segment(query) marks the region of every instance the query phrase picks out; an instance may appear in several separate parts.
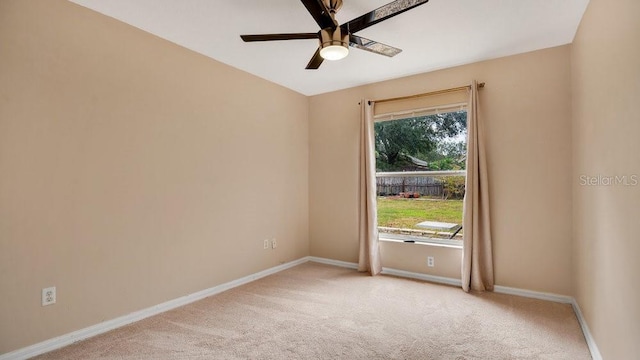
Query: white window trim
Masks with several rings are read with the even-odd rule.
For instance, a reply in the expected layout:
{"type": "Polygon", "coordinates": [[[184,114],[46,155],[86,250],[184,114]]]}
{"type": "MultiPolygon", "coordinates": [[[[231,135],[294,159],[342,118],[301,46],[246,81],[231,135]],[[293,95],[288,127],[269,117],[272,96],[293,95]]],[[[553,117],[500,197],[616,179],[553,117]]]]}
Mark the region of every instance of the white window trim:
{"type": "Polygon", "coordinates": [[[455,248],[462,249],[462,241],[460,240],[441,239],[431,238],[427,238],[401,234],[397,234],[379,233],[379,241],[401,243],[413,245],[425,245],[441,247],[451,248],[455,248]]]}

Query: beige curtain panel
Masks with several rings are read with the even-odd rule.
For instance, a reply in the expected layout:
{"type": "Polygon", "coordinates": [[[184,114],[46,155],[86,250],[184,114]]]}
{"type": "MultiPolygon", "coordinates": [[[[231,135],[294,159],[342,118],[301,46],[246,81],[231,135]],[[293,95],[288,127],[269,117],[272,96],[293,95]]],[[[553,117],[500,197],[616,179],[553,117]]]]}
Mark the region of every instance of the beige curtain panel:
{"type": "Polygon", "coordinates": [[[462,279],[462,287],[464,291],[475,290],[480,291],[493,290],[494,282],[490,220],[488,183],[486,154],[484,144],[484,131],[482,122],[479,118],[479,105],[477,84],[475,79],[471,85],[467,116],[468,128],[467,160],[466,190],[463,202],[463,230],[462,279]]]}
{"type": "Polygon", "coordinates": [[[379,251],[377,221],[376,190],[374,138],[374,126],[373,111],[374,103],[364,98],[361,103],[359,177],[360,183],[359,190],[359,257],[358,270],[364,272],[369,272],[372,276],[381,272],[382,268],[379,251]]]}

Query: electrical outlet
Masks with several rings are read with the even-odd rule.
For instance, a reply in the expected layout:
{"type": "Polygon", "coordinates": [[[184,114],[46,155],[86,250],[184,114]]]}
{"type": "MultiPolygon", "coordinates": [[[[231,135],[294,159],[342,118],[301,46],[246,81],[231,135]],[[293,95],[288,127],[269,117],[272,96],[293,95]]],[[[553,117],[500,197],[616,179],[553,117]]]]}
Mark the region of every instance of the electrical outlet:
{"type": "Polygon", "coordinates": [[[432,267],[436,266],[434,264],[434,258],[433,256],[429,256],[428,258],[427,256],[427,265],[428,267],[432,267]]]}
{"type": "Polygon", "coordinates": [[[275,238],[273,238],[272,241],[272,247],[273,249],[277,248],[277,243],[275,238]]]}
{"type": "Polygon", "coordinates": [[[263,249],[268,249],[269,247],[269,239],[265,239],[263,245],[263,249]]]}
{"type": "Polygon", "coordinates": [[[50,288],[46,288],[42,289],[42,306],[44,306],[51,305],[56,303],[56,287],[48,287],[50,288]]]}

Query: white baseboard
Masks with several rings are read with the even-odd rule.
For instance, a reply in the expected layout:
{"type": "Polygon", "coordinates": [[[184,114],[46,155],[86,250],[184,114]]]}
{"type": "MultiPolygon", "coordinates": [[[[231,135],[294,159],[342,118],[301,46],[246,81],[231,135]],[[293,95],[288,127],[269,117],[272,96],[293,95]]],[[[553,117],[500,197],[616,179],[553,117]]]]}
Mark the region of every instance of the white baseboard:
{"type": "MultiPolygon", "coordinates": [[[[22,360],[55,350],[71,344],[144,319],[202,299],[251,282],[301,264],[309,261],[353,269],[357,269],[358,265],[355,263],[310,256],[308,256],[290,262],[273,267],[257,273],[179,298],[172,300],[117,318],[17,350],[0,355],[0,360],[22,360]]],[[[556,302],[572,304],[573,308],[583,332],[593,360],[603,360],[585,320],[575,299],[571,297],[502,286],[495,286],[494,292],[556,302]]],[[[383,274],[426,281],[448,285],[461,286],[461,279],[443,277],[387,268],[383,268],[383,274]]]]}
{"type": "MultiPolygon", "coordinates": [[[[573,297],[549,293],[533,291],[510,287],[496,285],[493,292],[555,302],[569,304],[571,304],[575,313],[584,335],[592,357],[595,360],[602,360],[602,357],[588,327],[577,302],[573,297]]],[[[382,274],[421,280],[448,285],[461,286],[461,280],[459,279],[429,275],[401,270],[387,268],[383,268],[382,274]]],[[[308,257],[308,260],[321,263],[349,268],[357,268],[357,264],[353,263],[322,258],[314,257],[308,257]]]]}
{"type": "Polygon", "coordinates": [[[406,271],[388,268],[383,268],[382,274],[414,279],[422,280],[435,283],[457,286],[461,286],[462,284],[460,279],[451,278],[432,275],[425,274],[406,271]]]}
{"type": "Polygon", "coordinates": [[[144,319],[205,298],[242,285],[309,261],[309,257],[304,257],[299,259],[267,269],[263,271],[204,290],[175,299],[120,317],[110,320],[54,338],[20,349],[0,355],[0,360],[20,360],[25,359],[58,349],[71,344],[144,319]]]}
{"type": "Polygon", "coordinates": [[[355,263],[342,261],[324,258],[309,256],[306,261],[310,261],[324,264],[353,269],[357,269],[359,264],[355,263]]]}
{"type": "Polygon", "coordinates": [[[520,289],[501,286],[494,286],[494,292],[520,296],[568,304],[572,305],[575,314],[580,325],[591,354],[593,360],[602,360],[602,357],[587,324],[586,320],[583,316],[579,306],[575,298],[568,296],[554,294],[520,289]]]}
{"type": "MultiPolygon", "coordinates": [[[[437,283],[450,285],[461,286],[461,280],[452,278],[443,277],[400,270],[389,268],[383,268],[382,274],[427,281],[437,283]]],[[[350,262],[341,261],[330,259],[310,256],[307,260],[319,263],[354,269],[358,269],[358,264],[350,262]]]]}
{"type": "Polygon", "coordinates": [[[573,298],[571,303],[573,307],[575,313],[581,327],[591,354],[593,360],[601,360],[603,359],[596,344],[595,340],[590,332],[589,328],[585,319],[576,300],[573,298]]]}
{"type": "Polygon", "coordinates": [[[499,293],[512,295],[543,300],[561,303],[571,304],[573,302],[573,298],[569,296],[561,295],[550,293],[527,290],[516,288],[509,287],[496,285],[494,288],[494,292],[499,293]]]}

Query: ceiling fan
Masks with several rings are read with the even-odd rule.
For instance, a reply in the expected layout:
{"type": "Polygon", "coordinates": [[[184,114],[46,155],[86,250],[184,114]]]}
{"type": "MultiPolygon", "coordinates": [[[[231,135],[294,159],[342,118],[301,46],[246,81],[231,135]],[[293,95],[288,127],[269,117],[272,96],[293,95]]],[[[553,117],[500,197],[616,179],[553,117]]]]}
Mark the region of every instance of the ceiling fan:
{"type": "Polygon", "coordinates": [[[355,35],[355,33],[383,21],[428,2],[430,0],[396,0],[341,25],[335,19],[335,15],[342,6],[343,0],[301,0],[308,11],[320,27],[320,31],[316,33],[297,33],[275,34],[241,35],[242,40],[247,42],[289,40],[312,39],[319,39],[320,45],[307,65],[305,69],[318,69],[324,60],[340,60],[348,55],[348,46],[391,57],[395,56],[403,50],[355,35]]]}

